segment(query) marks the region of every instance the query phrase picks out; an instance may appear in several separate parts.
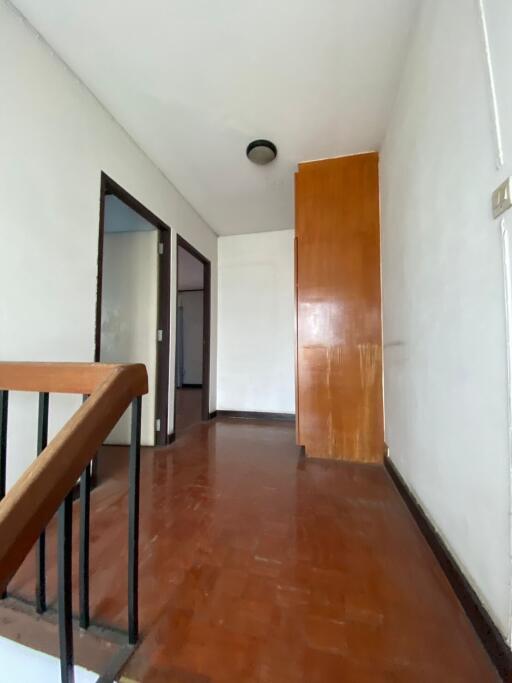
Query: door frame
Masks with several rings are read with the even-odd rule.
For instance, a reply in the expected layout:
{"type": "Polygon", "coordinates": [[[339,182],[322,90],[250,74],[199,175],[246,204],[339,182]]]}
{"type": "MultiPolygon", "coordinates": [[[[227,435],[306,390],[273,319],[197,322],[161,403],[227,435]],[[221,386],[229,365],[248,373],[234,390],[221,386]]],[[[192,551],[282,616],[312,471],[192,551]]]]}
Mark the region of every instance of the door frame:
{"type": "Polygon", "coordinates": [[[100,362],[103,269],[105,197],[109,194],[114,195],[157,229],[159,238],[159,250],[157,280],[158,284],[157,307],[156,378],[155,403],[155,445],[162,446],[168,443],[169,368],[170,364],[170,318],[171,228],[102,170],[100,185],[100,201],[98,247],[97,282],[95,325],[94,362],[100,362]],[[161,329],[163,339],[158,342],[158,333],[161,329]],[[156,420],[160,420],[160,430],[156,428],[156,420]]]}
{"type": "MultiPolygon", "coordinates": [[[[176,254],[176,320],[177,322],[178,311],[179,255],[178,248],[181,247],[191,255],[200,261],[203,265],[203,318],[202,373],[201,420],[206,421],[210,419],[209,403],[210,391],[210,357],[211,335],[211,262],[200,252],[182,237],[177,233],[176,254]]],[[[176,337],[174,341],[175,353],[174,401],[174,431],[172,438],[176,437],[177,369],[177,340],[176,337]]]]}

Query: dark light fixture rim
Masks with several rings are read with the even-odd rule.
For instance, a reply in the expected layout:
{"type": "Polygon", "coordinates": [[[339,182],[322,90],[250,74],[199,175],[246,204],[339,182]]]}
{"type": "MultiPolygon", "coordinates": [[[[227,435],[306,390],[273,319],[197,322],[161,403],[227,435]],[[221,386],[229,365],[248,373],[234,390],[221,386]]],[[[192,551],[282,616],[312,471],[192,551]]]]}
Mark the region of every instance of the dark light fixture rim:
{"type": "Polygon", "coordinates": [[[258,147],[265,147],[269,149],[274,153],[274,159],[277,155],[277,148],[275,144],[269,140],[265,139],[257,139],[249,143],[246,150],[246,154],[249,159],[249,155],[252,150],[258,147]]]}

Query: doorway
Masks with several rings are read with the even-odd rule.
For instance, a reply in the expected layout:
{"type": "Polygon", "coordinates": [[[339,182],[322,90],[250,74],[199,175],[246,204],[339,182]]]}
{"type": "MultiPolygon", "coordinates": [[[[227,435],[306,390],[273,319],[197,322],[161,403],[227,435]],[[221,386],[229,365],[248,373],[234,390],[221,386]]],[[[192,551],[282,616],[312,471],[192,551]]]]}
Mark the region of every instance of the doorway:
{"type": "Polygon", "coordinates": [[[210,333],[211,275],[210,262],[178,234],[177,241],[177,261],[176,273],[177,289],[176,312],[176,342],[175,407],[174,422],[176,434],[201,421],[209,418],[210,333]]]}
{"type": "MultiPolygon", "coordinates": [[[[143,402],[141,442],[149,446],[167,444],[169,387],[170,293],[170,228],[106,174],[101,175],[99,243],[98,248],[98,282],[96,315],[95,362],[129,363],[138,362],[144,363],[148,369],[149,391],[143,402]]],[[[128,410],[116,426],[106,443],[127,445],[130,439],[128,410]]]]}

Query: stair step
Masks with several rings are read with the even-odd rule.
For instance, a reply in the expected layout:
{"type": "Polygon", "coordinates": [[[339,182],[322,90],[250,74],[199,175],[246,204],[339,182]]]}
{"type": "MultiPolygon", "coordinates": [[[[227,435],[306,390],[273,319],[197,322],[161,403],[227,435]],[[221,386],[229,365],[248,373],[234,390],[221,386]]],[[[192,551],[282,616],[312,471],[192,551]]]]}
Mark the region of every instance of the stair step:
{"type": "MultiPolygon", "coordinates": [[[[0,602],[0,638],[24,647],[33,652],[46,655],[58,661],[59,655],[58,626],[56,613],[49,610],[45,615],[38,615],[33,608],[12,597],[8,597],[0,602]]],[[[104,630],[92,627],[86,631],[75,627],[74,632],[74,653],[76,666],[88,671],[103,672],[111,669],[112,661],[116,659],[125,648],[125,639],[118,635],[116,643],[112,638],[112,633],[108,630],[109,640],[104,635],[104,630]]],[[[23,676],[20,680],[37,680],[23,676]]],[[[98,673],[93,680],[98,680],[98,673]]]]}

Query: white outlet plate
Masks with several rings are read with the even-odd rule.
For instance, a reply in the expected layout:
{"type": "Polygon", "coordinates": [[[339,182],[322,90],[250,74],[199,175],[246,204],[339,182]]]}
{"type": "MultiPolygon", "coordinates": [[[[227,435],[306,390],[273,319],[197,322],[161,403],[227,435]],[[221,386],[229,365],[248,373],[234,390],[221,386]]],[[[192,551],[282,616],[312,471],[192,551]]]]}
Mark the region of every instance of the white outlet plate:
{"type": "Polygon", "coordinates": [[[509,177],[492,193],[492,201],[493,217],[496,218],[512,207],[512,177],[509,177]]]}

